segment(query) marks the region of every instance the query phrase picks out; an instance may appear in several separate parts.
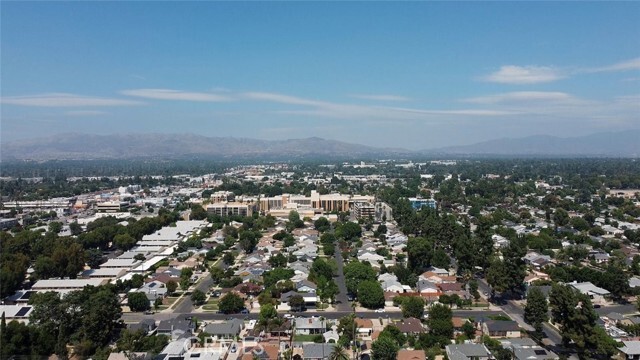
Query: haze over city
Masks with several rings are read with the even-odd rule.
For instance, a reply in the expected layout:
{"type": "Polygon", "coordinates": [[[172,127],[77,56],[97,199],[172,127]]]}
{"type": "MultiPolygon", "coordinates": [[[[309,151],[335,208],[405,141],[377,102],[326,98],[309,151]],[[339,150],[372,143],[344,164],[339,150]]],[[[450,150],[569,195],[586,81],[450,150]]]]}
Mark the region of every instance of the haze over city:
{"type": "Polygon", "coordinates": [[[2,142],[72,132],[96,134],[157,133],[179,133],[278,140],[314,136],[375,146],[414,149],[466,144],[503,137],[519,137],[542,134],[566,137],[640,128],[640,4],[636,2],[596,3],[459,3],[255,3],[199,2],[183,3],[111,2],[3,2],[1,18],[1,92],[2,142]]]}

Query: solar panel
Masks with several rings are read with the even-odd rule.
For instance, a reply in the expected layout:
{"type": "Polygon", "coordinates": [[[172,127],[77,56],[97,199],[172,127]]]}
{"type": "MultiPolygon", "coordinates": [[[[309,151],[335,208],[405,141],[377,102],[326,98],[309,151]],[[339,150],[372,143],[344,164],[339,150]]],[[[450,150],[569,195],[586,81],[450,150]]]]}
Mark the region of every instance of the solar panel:
{"type": "Polygon", "coordinates": [[[535,354],[540,356],[541,355],[545,355],[547,354],[546,350],[541,349],[538,349],[534,350],[534,352],[535,354]]]}
{"type": "Polygon", "coordinates": [[[15,316],[17,317],[21,317],[27,314],[31,308],[32,307],[22,307],[16,314],[15,316]]]}
{"type": "Polygon", "coordinates": [[[26,299],[30,299],[31,295],[35,293],[35,291],[28,291],[24,293],[20,298],[21,300],[26,299]]]}
{"type": "Polygon", "coordinates": [[[154,282],[152,284],[151,282],[148,286],[149,288],[153,288],[154,287],[158,284],[154,282]]]}

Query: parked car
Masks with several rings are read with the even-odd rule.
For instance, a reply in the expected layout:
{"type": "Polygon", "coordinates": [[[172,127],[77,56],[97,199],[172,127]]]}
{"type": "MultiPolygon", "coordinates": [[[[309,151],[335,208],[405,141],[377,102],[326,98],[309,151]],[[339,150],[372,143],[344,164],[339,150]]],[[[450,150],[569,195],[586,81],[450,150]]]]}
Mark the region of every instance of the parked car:
{"type": "Polygon", "coordinates": [[[379,308],[381,309],[376,309],[375,312],[378,313],[384,313],[385,311],[385,309],[383,308],[379,308]]]}
{"type": "Polygon", "coordinates": [[[249,310],[248,309],[244,309],[239,313],[244,314],[249,314],[249,310]]]}

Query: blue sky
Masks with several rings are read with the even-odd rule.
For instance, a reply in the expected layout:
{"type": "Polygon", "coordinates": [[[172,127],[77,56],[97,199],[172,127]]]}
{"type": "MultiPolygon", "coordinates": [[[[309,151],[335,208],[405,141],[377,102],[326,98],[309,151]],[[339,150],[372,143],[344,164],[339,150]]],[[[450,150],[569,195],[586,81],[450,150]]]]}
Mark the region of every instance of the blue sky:
{"type": "Polygon", "coordinates": [[[419,149],[472,143],[484,140],[540,134],[567,136],[640,128],[640,2],[354,2],[185,2],[3,2],[1,16],[1,138],[6,141],[70,132],[106,134],[137,132],[192,133],[205,135],[281,139],[316,136],[370,145],[419,149]]]}

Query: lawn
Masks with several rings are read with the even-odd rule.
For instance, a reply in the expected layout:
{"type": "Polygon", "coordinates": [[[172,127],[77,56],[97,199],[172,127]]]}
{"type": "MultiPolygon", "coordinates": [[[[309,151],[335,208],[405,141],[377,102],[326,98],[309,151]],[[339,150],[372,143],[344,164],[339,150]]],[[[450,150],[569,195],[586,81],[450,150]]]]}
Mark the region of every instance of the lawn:
{"type": "Polygon", "coordinates": [[[211,311],[215,311],[218,310],[218,300],[216,299],[211,299],[207,301],[202,307],[203,310],[211,311]]]}

